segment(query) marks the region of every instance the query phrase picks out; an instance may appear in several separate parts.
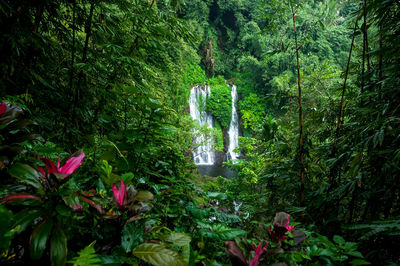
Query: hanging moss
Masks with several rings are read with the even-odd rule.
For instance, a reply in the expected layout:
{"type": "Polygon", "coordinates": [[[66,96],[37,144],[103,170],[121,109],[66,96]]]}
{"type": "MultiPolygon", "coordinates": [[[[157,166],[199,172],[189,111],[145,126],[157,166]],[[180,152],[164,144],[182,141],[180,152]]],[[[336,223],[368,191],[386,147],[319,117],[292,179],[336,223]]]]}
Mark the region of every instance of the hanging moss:
{"type": "Polygon", "coordinates": [[[223,132],[220,123],[217,121],[215,121],[214,126],[216,133],[215,140],[216,138],[216,150],[219,151],[223,152],[224,147],[223,140],[223,132]]]}
{"type": "Polygon", "coordinates": [[[232,103],[231,88],[224,83],[222,84],[218,83],[215,85],[210,85],[211,91],[211,97],[207,101],[206,110],[212,113],[214,117],[220,124],[224,128],[228,128],[231,120],[232,112],[232,103]]]}

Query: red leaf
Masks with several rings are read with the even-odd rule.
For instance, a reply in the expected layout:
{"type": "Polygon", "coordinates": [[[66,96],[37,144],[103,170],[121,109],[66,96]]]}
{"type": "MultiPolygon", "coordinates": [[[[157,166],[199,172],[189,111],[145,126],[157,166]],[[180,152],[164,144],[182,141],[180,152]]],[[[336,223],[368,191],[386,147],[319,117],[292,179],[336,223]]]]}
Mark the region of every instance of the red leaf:
{"type": "Polygon", "coordinates": [[[81,198],[91,206],[98,210],[100,212],[98,213],[104,214],[104,210],[102,206],[89,199],[88,199],[85,197],[80,195],[81,198]]]}
{"type": "Polygon", "coordinates": [[[12,195],[6,196],[0,199],[0,202],[4,204],[6,204],[14,201],[26,199],[34,199],[38,200],[43,201],[39,196],[37,196],[26,194],[20,194],[18,195],[12,195]]]}
{"type": "Polygon", "coordinates": [[[247,262],[245,258],[242,250],[237,244],[235,241],[227,241],[225,245],[228,255],[235,261],[239,260],[241,263],[239,264],[246,265],[247,265],[247,262]]]}
{"type": "Polygon", "coordinates": [[[4,112],[5,114],[6,108],[7,110],[7,105],[3,102],[1,102],[0,105],[0,114],[1,116],[4,112]]]}

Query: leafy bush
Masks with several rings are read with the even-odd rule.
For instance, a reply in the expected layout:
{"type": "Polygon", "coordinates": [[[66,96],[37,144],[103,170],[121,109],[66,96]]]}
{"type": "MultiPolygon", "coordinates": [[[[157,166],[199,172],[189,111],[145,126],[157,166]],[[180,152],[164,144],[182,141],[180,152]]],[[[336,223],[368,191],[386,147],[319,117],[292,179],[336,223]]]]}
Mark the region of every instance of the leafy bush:
{"type": "Polygon", "coordinates": [[[224,84],[219,84],[217,85],[210,85],[211,89],[211,97],[207,101],[206,110],[212,113],[214,117],[220,124],[224,128],[228,128],[231,120],[232,112],[232,102],[231,89],[228,85],[224,84]]]}
{"type": "Polygon", "coordinates": [[[251,129],[255,130],[257,127],[261,122],[265,115],[265,109],[263,105],[260,100],[260,98],[257,94],[253,93],[250,93],[249,95],[239,102],[241,116],[243,123],[244,128],[250,127],[251,129]]]}
{"type": "Polygon", "coordinates": [[[215,136],[216,142],[216,150],[220,151],[222,152],[224,148],[223,139],[223,134],[221,126],[219,122],[218,121],[214,121],[215,134],[217,135],[215,136]]]}

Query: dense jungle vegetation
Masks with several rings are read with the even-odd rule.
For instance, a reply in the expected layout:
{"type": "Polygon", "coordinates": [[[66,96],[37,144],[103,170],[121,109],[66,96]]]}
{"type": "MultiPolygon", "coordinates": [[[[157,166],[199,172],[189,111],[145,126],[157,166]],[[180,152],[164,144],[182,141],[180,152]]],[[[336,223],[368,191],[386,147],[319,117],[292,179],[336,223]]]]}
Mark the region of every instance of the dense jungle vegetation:
{"type": "Polygon", "coordinates": [[[0,263],[5,265],[35,263],[46,265],[284,265],[400,265],[400,2],[395,0],[268,0],[0,0],[0,263]],[[197,175],[191,152],[197,147],[193,140],[199,133],[215,137],[216,150],[224,151],[224,134],[231,120],[231,93],[228,84],[237,84],[241,132],[239,161],[223,163],[239,174],[234,179],[197,175]],[[212,95],[206,108],[216,119],[215,130],[200,126],[189,116],[188,103],[191,87],[206,84],[211,87],[212,95]]]}

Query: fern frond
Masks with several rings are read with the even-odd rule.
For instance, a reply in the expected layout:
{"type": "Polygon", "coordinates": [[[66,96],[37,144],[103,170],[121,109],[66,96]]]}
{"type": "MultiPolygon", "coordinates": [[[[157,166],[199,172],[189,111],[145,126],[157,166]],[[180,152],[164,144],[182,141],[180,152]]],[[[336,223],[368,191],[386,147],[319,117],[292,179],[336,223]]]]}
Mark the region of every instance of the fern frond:
{"type": "Polygon", "coordinates": [[[71,263],[75,266],[96,266],[101,265],[101,261],[97,256],[95,253],[94,245],[96,241],[95,241],[80,251],[78,252],[79,256],[75,257],[70,261],[67,262],[71,263]]]}
{"type": "Polygon", "coordinates": [[[362,224],[348,225],[343,227],[344,229],[351,230],[369,230],[360,238],[363,239],[367,239],[372,236],[381,233],[393,236],[400,235],[400,220],[384,220],[382,221],[374,221],[369,224],[362,224]]]}

